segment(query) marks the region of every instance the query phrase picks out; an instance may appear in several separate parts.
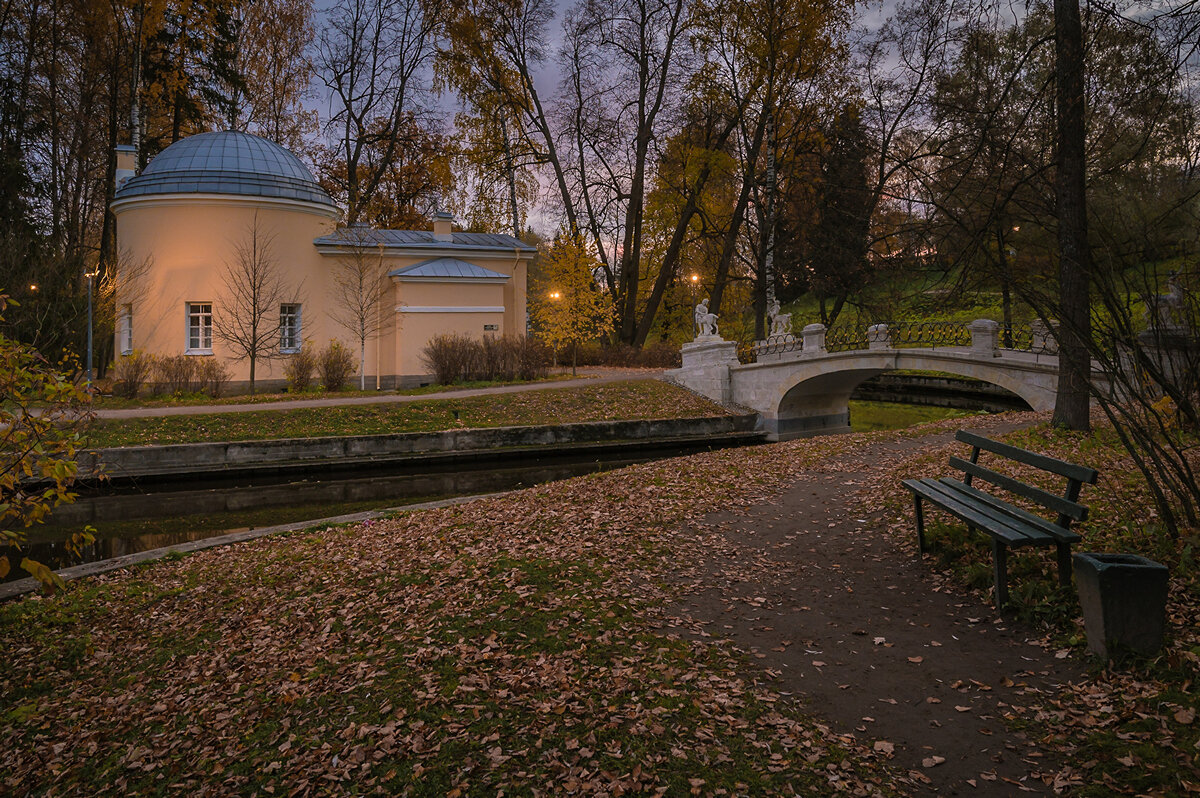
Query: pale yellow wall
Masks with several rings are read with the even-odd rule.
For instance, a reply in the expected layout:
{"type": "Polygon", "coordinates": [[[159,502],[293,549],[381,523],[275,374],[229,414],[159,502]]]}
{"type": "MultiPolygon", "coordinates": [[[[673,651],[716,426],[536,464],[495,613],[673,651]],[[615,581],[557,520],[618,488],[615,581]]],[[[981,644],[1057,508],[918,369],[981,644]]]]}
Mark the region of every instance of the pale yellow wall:
{"type": "MultiPolygon", "coordinates": [[[[333,319],[333,282],[339,255],[319,253],[312,241],[333,231],[332,209],[311,213],[300,203],[280,204],[258,198],[177,196],[137,198],[115,204],[118,244],[126,262],[138,264],[149,257],[147,272],[128,290],[118,292],[117,307],[133,303],[133,348],[158,355],[183,354],[187,344],[187,302],[212,302],[215,316],[230,302],[223,280],[227,265],[235,262],[238,243],[246,237],[256,218],[260,233],[270,236],[273,255],[296,300],[303,305],[303,338],[318,350],[335,338],[349,347],[358,361],[359,348],[356,336],[333,319]]],[[[393,253],[383,255],[384,273],[445,253],[512,277],[504,285],[457,282],[390,282],[382,287],[388,299],[382,303],[380,332],[366,346],[367,387],[374,388],[379,374],[385,388],[397,381],[420,382],[428,371],[420,361],[421,351],[431,336],[446,332],[482,337],[485,325],[498,325],[497,334],[524,334],[527,256],[483,257],[474,252],[433,252],[393,253]],[[398,313],[396,307],[505,307],[505,312],[435,313],[398,313]]],[[[249,362],[235,359],[228,345],[214,336],[212,357],[222,359],[236,384],[248,380],[249,362]]],[[[282,381],[284,359],[257,362],[256,381],[282,381]]]]}
{"type": "MultiPolygon", "coordinates": [[[[160,355],[184,354],[187,341],[186,303],[212,302],[215,317],[231,307],[225,281],[226,269],[237,260],[237,251],[256,224],[260,235],[270,239],[269,247],[287,288],[288,300],[302,303],[303,336],[316,342],[326,340],[333,331],[323,308],[328,291],[327,266],[311,245],[314,237],[325,235],[334,228],[331,217],[298,210],[296,206],[272,205],[235,197],[206,199],[184,196],[120,203],[116,208],[118,244],[125,264],[147,263],[144,276],[126,287],[120,279],[116,305],[133,304],[133,348],[160,355]]],[[[214,336],[212,357],[222,359],[235,383],[249,378],[249,363],[233,358],[229,346],[214,336]]],[[[259,361],[256,366],[256,380],[283,379],[283,360],[259,361]]]]}
{"type": "Polygon", "coordinates": [[[424,312],[428,308],[452,307],[462,309],[473,308],[505,307],[504,300],[508,285],[398,281],[396,285],[396,316],[400,323],[396,338],[399,357],[399,373],[404,376],[423,375],[428,371],[421,358],[423,349],[432,337],[442,334],[464,334],[476,339],[486,334],[498,336],[511,332],[506,323],[507,312],[490,312],[424,312]],[[493,325],[499,329],[493,331],[485,331],[485,325],[493,325]]]}
{"type": "Polygon", "coordinates": [[[386,259],[388,272],[445,254],[511,277],[504,284],[397,280],[394,288],[395,306],[401,309],[394,314],[400,327],[392,329],[384,344],[394,353],[398,376],[406,383],[421,382],[429,373],[421,359],[421,353],[429,339],[438,334],[464,334],[477,338],[485,335],[525,334],[526,267],[533,253],[483,256],[475,252],[417,252],[411,255],[389,255],[386,259]],[[430,307],[505,307],[505,312],[439,313],[406,312],[405,308],[430,307]],[[484,325],[496,325],[499,330],[485,333],[484,325]]]}

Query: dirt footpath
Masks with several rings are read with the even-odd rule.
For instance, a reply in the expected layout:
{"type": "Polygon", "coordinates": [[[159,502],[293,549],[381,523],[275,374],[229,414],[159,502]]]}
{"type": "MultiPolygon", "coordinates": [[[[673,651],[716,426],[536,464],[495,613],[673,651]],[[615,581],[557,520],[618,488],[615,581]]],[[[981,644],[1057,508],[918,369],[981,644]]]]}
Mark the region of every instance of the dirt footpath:
{"type": "Polygon", "coordinates": [[[1059,683],[1080,678],[1077,668],[1033,643],[1033,632],[1006,622],[979,597],[935,592],[929,566],[890,541],[879,518],[864,515],[855,496],[876,468],[886,467],[914,448],[952,439],[947,435],[875,444],[847,460],[839,473],[811,473],[775,500],[755,506],[747,514],[710,514],[702,523],[717,526],[731,546],[714,554],[708,568],[712,583],[677,610],[713,638],[727,638],[747,652],[776,689],[802,697],[811,713],[827,719],[834,730],[875,739],[877,750],[893,752],[896,763],[910,769],[918,793],[991,796],[1051,792],[1039,776],[1059,769],[1021,734],[1008,731],[1002,719],[1010,704],[1031,705],[1051,699],[1059,683]]]}

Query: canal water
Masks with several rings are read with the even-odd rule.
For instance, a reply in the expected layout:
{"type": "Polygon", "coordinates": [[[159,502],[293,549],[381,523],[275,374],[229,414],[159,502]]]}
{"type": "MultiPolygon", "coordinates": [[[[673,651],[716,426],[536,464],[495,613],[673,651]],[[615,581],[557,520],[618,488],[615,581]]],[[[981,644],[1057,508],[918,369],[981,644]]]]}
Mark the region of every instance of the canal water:
{"type": "MultiPolygon", "coordinates": [[[[79,499],[54,511],[48,524],[29,529],[28,542],[19,553],[0,547],[14,565],[26,555],[55,569],[245,530],[456,497],[524,488],[538,484],[714,448],[710,443],[653,447],[609,454],[528,456],[508,461],[449,466],[442,470],[387,467],[324,472],[290,477],[269,476],[129,484],[78,490],[79,499]],[[95,527],[95,541],[79,556],[72,556],[63,542],[88,525],[95,527]]],[[[2,582],[29,576],[15,566],[2,582]]]]}

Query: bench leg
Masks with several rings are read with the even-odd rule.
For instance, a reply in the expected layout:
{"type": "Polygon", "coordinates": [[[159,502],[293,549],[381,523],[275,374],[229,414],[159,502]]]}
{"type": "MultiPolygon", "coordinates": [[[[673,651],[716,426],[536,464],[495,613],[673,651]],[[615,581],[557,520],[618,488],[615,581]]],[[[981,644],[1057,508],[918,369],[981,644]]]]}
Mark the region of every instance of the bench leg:
{"type": "Polygon", "coordinates": [[[1071,561],[1070,544],[1062,542],[1057,542],[1057,560],[1060,585],[1066,587],[1071,584],[1072,565],[1071,561]]]}
{"type": "Polygon", "coordinates": [[[919,549],[920,553],[926,552],[926,543],[924,533],[924,520],[921,495],[914,493],[914,504],[916,523],[918,535],[919,549]]]}
{"type": "Polygon", "coordinates": [[[997,610],[1002,611],[1004,606],[1008,601],[1007,576],[1007,545],[993,537],[994,577],[994,590],[997,610]]]}

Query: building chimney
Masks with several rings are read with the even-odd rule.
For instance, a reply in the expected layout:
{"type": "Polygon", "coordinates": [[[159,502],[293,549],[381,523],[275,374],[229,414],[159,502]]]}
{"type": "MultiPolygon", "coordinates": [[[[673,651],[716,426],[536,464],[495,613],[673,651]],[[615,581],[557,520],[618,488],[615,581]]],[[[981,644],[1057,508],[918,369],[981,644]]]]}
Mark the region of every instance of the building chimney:
{"type": "Polygon", "coordinates": [[[125,182],[136,174],[137,168],[137,149],[131,145],[119,145],[115,148],[116,156],[115,187],[118,191],[125,182]]]}
{"type": "Polygon", "coordinates": [[[434,214],[433,230],[433,234],[435,241],[442,242],[453,242],[453,237],[452,228],[454,219],[450,212],[443,210],[439,210],[434,214]]]}

